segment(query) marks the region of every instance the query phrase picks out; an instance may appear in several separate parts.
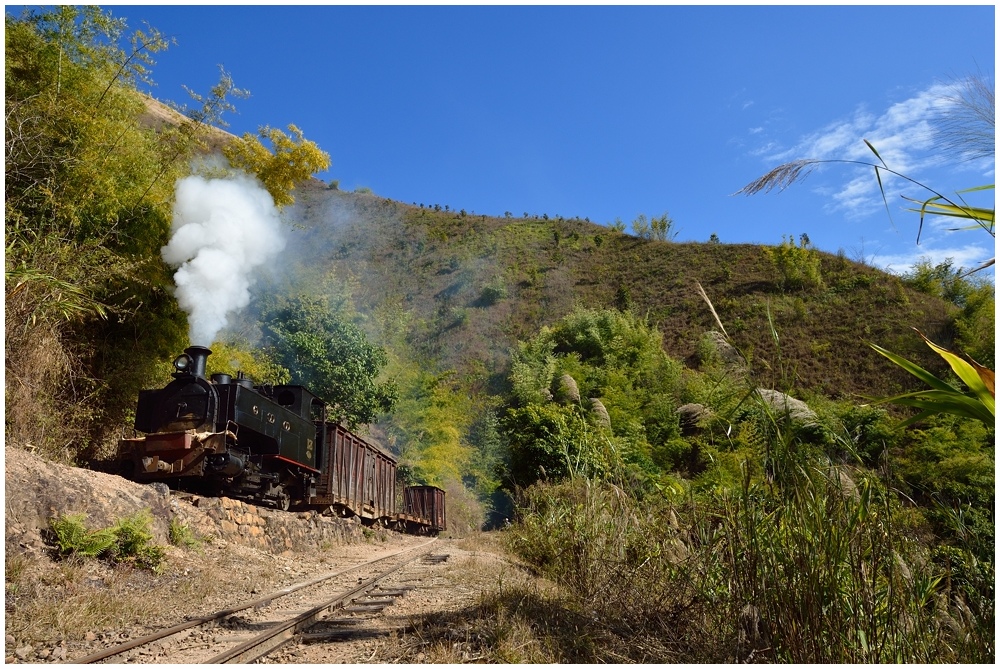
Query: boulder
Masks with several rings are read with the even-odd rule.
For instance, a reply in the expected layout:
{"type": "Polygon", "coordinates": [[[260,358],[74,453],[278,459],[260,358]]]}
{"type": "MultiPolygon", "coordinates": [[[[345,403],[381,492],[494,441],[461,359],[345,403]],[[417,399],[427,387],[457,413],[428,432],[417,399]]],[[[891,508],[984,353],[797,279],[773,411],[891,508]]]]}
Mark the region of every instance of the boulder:
{"type": "Polygon", "coordinates": [[[690,436],[697,433],[701,428],[703,421],[712,415],[712,410],[702,404],[694,403],[690,403],[681,406],[676,409],[679,419],[681,436],[690,436]]]}
{"type": "Polygon", "coordinates": [[[729,342],[727,337],[720,332],[713,330],[704,334],[704,339],[708,341],[714,349],[719,362],[726,371],[742,376],[747,373],[747,369],[746,362],[741,353],[733,346],[729,342]]]}
{"type": "Polygon", "coordinates": [[[808,425],[816,422],[817,416],[808,406],[805,402],[795,399],[788,395],[779,391],[768,389],[757,389],[762,398],[775,412],[779,418],[786,418],[792,421],[808,425]]]}

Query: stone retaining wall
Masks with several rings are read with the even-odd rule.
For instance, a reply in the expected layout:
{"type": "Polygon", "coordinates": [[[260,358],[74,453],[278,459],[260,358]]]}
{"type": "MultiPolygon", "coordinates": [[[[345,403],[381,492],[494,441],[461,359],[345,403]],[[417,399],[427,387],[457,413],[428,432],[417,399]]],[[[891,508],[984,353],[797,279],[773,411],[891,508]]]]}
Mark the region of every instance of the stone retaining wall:
{"type": "Polygon", "coordinates": [[[285,512],[262,507],[227,498],[209,498],[173,494],[170,502],[176,518],[185,524],[200,537],[218,537],[230,542],[276,553],[317,549],[361,540],[366,532],[381,532],[380,528],[366,529],[355,519],[343,519],[319,514],[315,511],[285,512]]]}

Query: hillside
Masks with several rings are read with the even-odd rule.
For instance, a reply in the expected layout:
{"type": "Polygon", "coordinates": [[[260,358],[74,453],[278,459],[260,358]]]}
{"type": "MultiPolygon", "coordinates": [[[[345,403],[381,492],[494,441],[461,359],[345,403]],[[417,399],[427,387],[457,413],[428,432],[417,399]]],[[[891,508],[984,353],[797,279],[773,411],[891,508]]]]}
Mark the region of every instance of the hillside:
{"type": "MultiPolygon", "coordinates": [[[[778,273],[760,245],[655,241],[640,239],[585,220],[498,217],[442,210],[441,206],[405,204],[371,194],[338,191],[315,179],[300,184],[291,216],[295,226],[288,258],[309,268],[327,267],[345,282],[359,310],[406,317],[408,339],[442,370],[456,370],[479,387],[487,381],[496,390],[513,346],[578,306],[628,308],[645,316],[664,336],[664,348],[672,357],[696,366],[698,342],[705,332],[718,328],[695,286],[703,285],[725,328],[748,358],[756,375],[773,387],[837,398],[886,396],[914,386],[912,378],[867,347],[870,341],[937,371],[943,363],[922,344],[912,327],[945,345],[950,344],[952,304],[906,287],[898,277],[838,255],[822,253],[823,290],[783,291],[778,273]]],[[[177,122],[177,112],[148,98],[144,122],[154,127],[177,122]]],[[[233,136],[212,127],[209,151],[233,136]]]]}
{"type": "Polygon", "coordinates": [[[837,397],[880,396],[913,386],[913,380],[872,351],[865,342],[876,343],[937,370],[942,367],[910,328],[918,328],[936,340],[948,344],[950,304],[907,288],[899,278],[832,254],[822,254],[823,289],[782,291],[779,275],[760,246],[707,243],[677,243],[643,240],[582,220],[500,218],[398,203],[375,195],[344,193],[314,182],[297,193],[295,244],[305,266],[329,268],[350,290],[359,309],[404,325],[408,341],[443,370],[454,369],[475,385],[497,387],[512,347],[578,306],[631,308],[663,333],[666,352],[694,367],[700,337],[717,326],[695,286],[703,285],[728,332],[750,360],[756,375],[774,388],[837,397]],[[779,337],[777,344],[770,330],[769,314],[779,337]]]}

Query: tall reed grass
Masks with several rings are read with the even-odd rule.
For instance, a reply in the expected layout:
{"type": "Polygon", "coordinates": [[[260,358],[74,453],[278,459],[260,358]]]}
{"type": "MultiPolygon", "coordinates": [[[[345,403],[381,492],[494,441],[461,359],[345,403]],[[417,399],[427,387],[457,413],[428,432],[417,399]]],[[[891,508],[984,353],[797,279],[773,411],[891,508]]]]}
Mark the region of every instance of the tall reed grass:
{"type": "MultiPolygon", "coordinates": [[[[973,611],[963,590],[947,583],[947,575],[931,558],[930,549],[911,538],[894,522],[896,502],[891,492],[875,476],[839,467],[801,468],[795,485],[779,487],[747,479],[739,489],[698,499],[641,499],[611,484],[578,479],[556,484],[537,484],[523,493],[521,522],[512,527],[507,538],[513,551],[563,587],[590,616],[593,638],[629,639],[632,661],[868,663],[897,662],[984,662],[993,660],[993,609],[973,611]]],[[[608,660],[596,649],[593,661],[608,660]]]]}

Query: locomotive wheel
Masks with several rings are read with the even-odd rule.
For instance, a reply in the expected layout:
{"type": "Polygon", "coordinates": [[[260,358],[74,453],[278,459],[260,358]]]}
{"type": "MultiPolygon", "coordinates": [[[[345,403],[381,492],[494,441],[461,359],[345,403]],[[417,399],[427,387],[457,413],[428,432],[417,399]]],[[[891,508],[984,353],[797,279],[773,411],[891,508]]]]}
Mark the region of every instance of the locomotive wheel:
{"type": "Polygon", "coordinates": [[[283,511],[289,511],[291,507],[291,498],[288,494],[282,493],[278,495],[276,502],[276,508],[283,511]]]}
{"type": "Polygon", "coordinates": [[[288,507],[282,510],[301,510],[304,506],[299,488],[295,487],[287,487],[288,507]]]}

